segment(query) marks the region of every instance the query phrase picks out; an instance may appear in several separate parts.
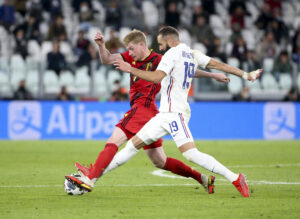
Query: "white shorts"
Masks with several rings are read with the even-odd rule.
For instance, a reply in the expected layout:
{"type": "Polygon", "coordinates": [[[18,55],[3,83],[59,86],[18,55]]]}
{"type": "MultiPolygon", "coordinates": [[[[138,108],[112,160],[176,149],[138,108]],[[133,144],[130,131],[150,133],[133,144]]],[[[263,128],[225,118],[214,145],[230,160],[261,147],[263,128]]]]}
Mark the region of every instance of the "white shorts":
{"type": "Polygon", "coordinates": [[[146,123],[140,131],[136,134],[142,141],[148,145],[156,141],[162,137],[170,134],[178,147],[179,147],[186,143],[194,141],[188,126],[189,118],[184,117],[181,113],[159,113],[146,123]]]}

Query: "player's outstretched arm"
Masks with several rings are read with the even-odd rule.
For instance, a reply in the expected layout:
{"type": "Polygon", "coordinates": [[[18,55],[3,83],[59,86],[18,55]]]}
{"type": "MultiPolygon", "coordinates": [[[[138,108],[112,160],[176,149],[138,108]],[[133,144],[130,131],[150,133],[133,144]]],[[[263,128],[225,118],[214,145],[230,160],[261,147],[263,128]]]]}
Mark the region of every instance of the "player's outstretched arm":
{"type": "Polygon", "coordinates": [[[128,63],[123,61],[124,60],[117,60],[113,62],[113,66],[114,65],[116,69],[133,74],[134,75],[147,81],[154,83],[160,83],[162,80],[166,75],[166,73],[162,71],[158,70],[154,71],[143,71],[133,67],[128,63]]]}
{"type": "Polygon", "coordinates": [[[195,71],[194,78],[212,78],[219,82],[229,83],[230,82],[230,78],[225,75],[226,74],[220,73],[214,73],[208,72],[201,70],[198,69],[195,71]]]}
{"type": "Polygon", "coordinates": [[[208,68],[215,69],[231,74],[235,75],[249,81],[254,81],[258,78],[259,78],[262,72],[262,69],[258,69],[249,73],[245,72],[244,71],[240,69],[229,65],[218,61],[212,58],[211,58],[209,62],[206,67],[208,68]]]}
{"type": "Polygon", "coordinates": [[[94,40],[98,46],[99,50],[99,54],[101,62],[104,64],[114,64],[112,63],[116,60],[122,59],[121,55],[119,53],[115,54],[111,54],[107,48],[105,46],[104,38],[100,31],[98,31],[95,36],[94,39],[94,40]]]}

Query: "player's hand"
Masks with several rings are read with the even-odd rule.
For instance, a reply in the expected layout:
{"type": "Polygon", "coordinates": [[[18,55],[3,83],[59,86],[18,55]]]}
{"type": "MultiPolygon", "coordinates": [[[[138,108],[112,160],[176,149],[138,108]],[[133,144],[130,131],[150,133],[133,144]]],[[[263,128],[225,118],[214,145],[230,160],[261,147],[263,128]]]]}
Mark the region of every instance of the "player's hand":
{"type": "Polygon", "coordinates": [[[219,82],[229,83],[230,82],[230,78],[225,75],[226,74],[220,73],[215,73],[213,76],[214,79],[219,82]]]}
{"type": "Polygon", "coordinates": [[[103,46],[104,44],[104,38],[101,32],[99,31],[97,31],[96,36],[95,34],[94,40],[98,46],[103,46]]]}
{"type": "Polygon", "coordinates": [[[113,64],[117,70],[124,71],[122,72],[127,72],[131,73],[131,65],[129,63],[122,61],[124,60],[118,59],[120,60],[115,60],[113,63],[113,64]]]}
{"type": "Polygon", "coordinates": [[[260,77],[263,70],[262,69],[258,69],[249,73],[244,73],[243,78],[246,80],[254,82],[254,81],[260,77]]]}

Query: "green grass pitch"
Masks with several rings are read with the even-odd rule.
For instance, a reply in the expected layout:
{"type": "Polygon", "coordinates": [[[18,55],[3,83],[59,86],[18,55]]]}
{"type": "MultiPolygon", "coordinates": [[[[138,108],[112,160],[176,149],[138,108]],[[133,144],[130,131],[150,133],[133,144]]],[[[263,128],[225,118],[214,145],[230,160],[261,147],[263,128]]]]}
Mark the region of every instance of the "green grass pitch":
{"type": "MultiPolygon", "coordinates": [[[[67,196],[63,189],[64,175],[76,172],[74,165],[75,160],[84,164],[93,163],[98,154],[104,147],[105,141],[0,141],[0,218],[115,218],[149,218],[153,219],[160,218],[257,218],[300,218],[300,141],[197,141],[197,146],[199,150],[210,154],[235,172],[242,172],[246,174],[251,192],[251,198],[243,198],[230,183],[222,177],[217,175],[215,194],[209,196],[197,182],[191,179],[171,178],[153,175],[153,171],[157,170],[152,164],[143,151],[126,164],[102,177],[92,192],[81,196],[67,196]]],[[[168,156],[178,158],[201,172],[210,173],[183,159],[174,143],[170,141],[164,141],[164,148],[168,156]]],[[[169,173],[163,173],[172,176],[176,176],[169,173]]]]}

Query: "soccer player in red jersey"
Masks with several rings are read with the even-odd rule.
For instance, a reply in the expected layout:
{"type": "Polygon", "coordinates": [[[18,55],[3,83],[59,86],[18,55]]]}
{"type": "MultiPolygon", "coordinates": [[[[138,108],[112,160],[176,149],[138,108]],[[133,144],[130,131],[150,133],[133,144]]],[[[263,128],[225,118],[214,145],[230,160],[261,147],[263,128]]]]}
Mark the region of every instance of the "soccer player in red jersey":
{"type": "MultiPolygon", "coordinates": [[[[119,147],[133,136],[153,117],[159,112],[155,103],[155,96],[160,91],[161,85],[152,83],[131,75],[130,84],[130,103],[131,109],[126,113],[124,117],[117,125],[111,136],[107,141],[105,147],[100,153],[93,166],[92,165],[88,168],[76,162],[75,165],[85,178],[90,181],[90,187],[84,187],[88,190],[91,191],[94,184],[101,175],[119,166],[118,163],[122,163],[116,153],[119,147]]],[[[128,50],[124,53],[112,54],[107,50],[104,43],[104,39],[100,31],[95,35],[95,41],[99,48],[100,57],[103,64],[112,64],[115,60],[122,59],[127,62],[132,66],[141,70],[154,71],[158,65],[162,56],[147,48],[146,38],[143,32],[137,30],[133,30],[124,38],[124,42],[128,50]]],[[[143,147],[146,153],[155,166],[179,175],[186,177],[191,177],[198,181],[205,188],[208,193],[213,193],[214,185],[214,176],[209,177],[194,170],[179,160],[172,158],[166,156],[162,147],[162,138],[150,145],[143,147]]],[[[196,77],[212,77],[216,80],[222,82],[229,82],[229,78],[222,74],[214,74],[198,70],[197,71],[196,77]]],[[[81,181],[71,176],[65,176],[81,185],[81,181]]]]}

